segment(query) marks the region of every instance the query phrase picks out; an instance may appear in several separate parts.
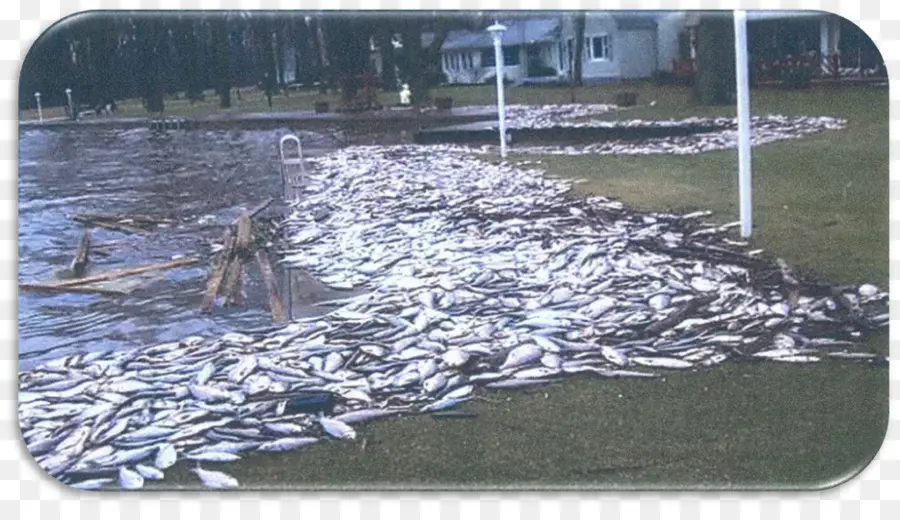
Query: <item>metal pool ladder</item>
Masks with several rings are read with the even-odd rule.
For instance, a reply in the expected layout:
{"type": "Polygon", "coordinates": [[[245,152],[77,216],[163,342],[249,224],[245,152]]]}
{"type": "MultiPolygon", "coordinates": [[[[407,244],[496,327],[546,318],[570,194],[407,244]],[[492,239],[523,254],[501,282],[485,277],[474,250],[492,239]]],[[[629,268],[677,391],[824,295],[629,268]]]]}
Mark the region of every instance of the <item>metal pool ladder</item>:
{"type": "Polygon", "coordinates": [[[283,187],[283,192],[285,199],[291,199],[297,197],[302,190],[308,183],[308,179],[300,140],[295,134],[287,134],[280,139],[279,144],[279,149],[283,187]]]}

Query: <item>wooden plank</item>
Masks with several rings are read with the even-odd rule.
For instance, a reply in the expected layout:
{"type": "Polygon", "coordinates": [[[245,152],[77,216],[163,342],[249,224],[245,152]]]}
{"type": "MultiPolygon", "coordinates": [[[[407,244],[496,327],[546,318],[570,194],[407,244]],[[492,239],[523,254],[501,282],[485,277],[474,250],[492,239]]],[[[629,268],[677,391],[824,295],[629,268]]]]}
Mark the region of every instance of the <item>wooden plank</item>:
{"type": "Polygon", "coordinates": [[[224,248],[220,251],[219,256],[214,265],[211,276],[208,282],[206,291],[201,304],[201,310],[207,312],[212,309],[221,286],[228,267],[233,256],[234,238],[230,229],[226,229],[223,238],[224,248]]]}
{"type": "Polygon", "coordinates": [[[243,276],[243,264],[251,257],[250,248],[252,241],[252,224],[249,214],[245,213],[237,220],[237,228],[232,253],[232,260],[228,269],[223,293],[227,302],[231,302],[239,305],[243,304],[243,298],[241,293],[243,276]]]}
{"type": "Polygon", "coordinates": [[[116,240],[104,242],[97,243],[92,241],[91,246],[92,250],[101,249],[124,245],[132,242],[132,239],[123,239],[121,240],[116,240]]]}
{"type": "Polygon", "coordinates": [[[178,222],[173,219],[162,217],[156,217],[144,215],[132,214],[104,213],[82,213],[78,216],[92,220],[99,220],[116,222],[120,222],[124,220],[130,220],[136,222],[140,222],[154,224],[173,224],[178,222]]]}
{"type": "Polygon", "coordinates": [[[242,292],[243,286],[243,281],[244,263],[242,257],[235,256],[229,267],[223,292],[226,305],[237,305],[239,306],[244,304],[244,300],[242,292]]]}
{"type": "Polygon", "coordinates": [[[76,249],[74,257],[70,267],[75,277],[80,278],[84,276],[89,260],[89,256],[91,245],[91,235],[89,230],[85,229],[76,249]]]}
{"type": "MultiPolygon", "coordinates": [[[[271,197],[266,200],[247,213],[248,217],[252,218],[256,216],[268,207],[275,199],[271,197]]],[[[236,225],[240,218],[239,216],[238,219],[235,219],[234,224],[236,225]]]]}
{"type": "Polygon", "coordinates": [[[87,277],[48,284],[57,287],[67,287],[78,286],[100,281],[112,280],[124,277],[143,273],[153,271],[176,268],[195,264],[200,261],[195,258],[187,258],[160,263],[127,268],[110,271],[87,277]]]}
{"type": "Polygon", "coordinates": [[[72,219],[83,224],[90,226],[102,227],[108,229],[125,232],[139,234],[150,234],[150,231],[140,228],[123,224],[104,222],[106,221],[87,219],[77,215],[72,219]]]}
{"type": "Polygon", "coordinates": [[[37,283],[19,283],[19,290],[30,292],[50,292],[57,293],[61,292],[80,293],[92,293],[110,295],[127,295],[130,293],[121,290],[101,288],[86,286],[60,286],[55,284],[37,283]]]}
{"type": "Polygon", "coordinates": [[[256,257],[264,282],[268,290],[269,298],[269,304],[275,323],[280,324],[285,322],[285,313],[281,298],[279,294],[273,271],[270,264],[267,256],[265,250],[256,250],[256,257]]]}

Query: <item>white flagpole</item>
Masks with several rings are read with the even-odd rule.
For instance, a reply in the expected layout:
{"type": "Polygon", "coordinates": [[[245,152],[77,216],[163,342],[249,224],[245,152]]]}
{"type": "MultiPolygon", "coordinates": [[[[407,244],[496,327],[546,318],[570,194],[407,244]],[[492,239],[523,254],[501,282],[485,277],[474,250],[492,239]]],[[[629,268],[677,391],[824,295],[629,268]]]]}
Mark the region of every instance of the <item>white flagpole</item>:
{"type": "Polygon", "coordinates": [[[734,12],[736,80],[738,127],[739,180],[739,192],[741,231],[741,236],[746,239],[751,235],[752,225],[752,190],[750,109],[749,100],[749,77],[747,49],[746,11],[738,10],[734,12]]]}

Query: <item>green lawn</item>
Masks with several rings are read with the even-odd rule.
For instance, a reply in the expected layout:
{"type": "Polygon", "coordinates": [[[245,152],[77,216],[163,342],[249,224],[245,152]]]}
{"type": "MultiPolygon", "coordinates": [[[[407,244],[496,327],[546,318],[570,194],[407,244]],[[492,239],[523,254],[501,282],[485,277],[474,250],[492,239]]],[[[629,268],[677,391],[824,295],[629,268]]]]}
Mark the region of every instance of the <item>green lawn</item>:
{"type": "MultiPolygon", "coordinates": [[[[755,91],[751,102],[753,115],[769,114],[838,116],[848,120],[847,130],[830,131],[810,137],[764,145],[753,149],[753,177],[754,245],[772,251],[792,263],[811,270],[837,283],[873,282],[886,287],[888,282],[888,213],[889,209],[888,90],[861,86],[839,90],[820,89],[807,92],[786,92],[774,89],[755,91]]],[[[724,222],[738,220],[737,151],[729,150],[693,156],[597,157],[539,157],[550,172],[587,180],[577,186],[580,191],[618,198],[631,206],[655,210],[688,210],[698,208],[713,210],[716,218],[724,222]]],[[[638,109],[642,117],[685,117],[689,115],[734,115],[734,107],[699,107],[662,101],[653,109],[638,109]]]]}
{"type": "MultiPolygon", "coordinates": [[[[249,113],[258,112],[313,111],[315,101],[328,101],[333,109],[339,106],[339,95],[333,92],[323,95],[314,90],[293,91],[273,96],[273,105],[270,109],[262,90],[252,87],[240,88],[241,98],[237,98],[236,91],[232,96],[232,108],[220,109],[218,96],[212,91],[205,91],[205,100],[192,103],[184,98],[183,92],[178,100],[169,95],[165,100],[165,114],[172,116],[200,116],[218,113],[249,113]]],[[[660,88],[641,82],[632,84],[588,86],[574,89],[575,101],[579,103],[613,103],[615,93],[624,88],[636,91],[639,96],[639,102],[648,102],[655,99],[673,106],[686,100],[686,94],[679,89],[660,88]]],[[[572,103],[572,90],[567,87],[507,87],[505,91],[508,104],[533,104],[572,103]]],[[[491,105],[496,104],[496,89],[494,85],[474,86],[446,86],[433,89],[430,93],[431,97],[452,97],[454,106],[491,105]]],[[[130,99],[118,102],[118,117],[145,117],[147,113],[139,99],[130,99]]],[[[378,101],[386,107],[399,103],[399,95],[394,92],[379,92],[378,101]]],[[[43,118],[64,117],[64,109],[60,107],[43,108],[43,118]]],[[[23,110],[22,121],[37,119],[37,110],[23,110]]]]}
{"type": "MultiPolygon", "coordinates": [[[[360,427],[357,442],[324,442],[292,454],[251,456],[223,468],[249,487],[546,487],[585,486],[611,488],[821,488],[846,480],[868,464],[880,448],[888,421],[888,368],[858,364],[825,362],[810,366],[744,363],[669,375],[662,381],[575,379],[534,392],[492,392],[463,408],[478,411],[477,419],[437,420],[423,416],[387,420],[360,427]]],[[[808,91],[754,90],[751,103],[754,114],[832,115],[849,119],[849,128],[799,140],[766,145],[754,149],[754,243],[835,283],[873,282],[885,288],[888,282],[888,90],[863,86],[836,89],[818,88],[808,91]]],[[[736,151],[721,151],[690,157],[539,157],[551,173],[588,180],[577,189],[621,199],[629,205],[654,210],[702,208],[714,210],[717,221],[737,221],[736,151]]],[[[642,105],[657,100],[656,106],[631,109],[627,117],[662,118],[696,115],[733,115],[734,107],[697,107],[690,104],[687,89],[634,85],[642,105]]],[[[568,88],[509,88],[508,103],[569,103],[568,88]]],[[[492,103],[492,87],[438,89],[433,95],[452,94],[455,105],[492,103]]],[[[578,102],[609,102],[622,85],[578,89],[578,102]]],[[[178,464],[165,484],[197,486],[187,464],[178,464]]],[[[285,110],[289,103],[311,103],[311,97],[292,96],[288,99],[277,98],[276,110],[285,110]]],[[[867,346],[887,354],[887,332],[870,341],[867,346]]]]}

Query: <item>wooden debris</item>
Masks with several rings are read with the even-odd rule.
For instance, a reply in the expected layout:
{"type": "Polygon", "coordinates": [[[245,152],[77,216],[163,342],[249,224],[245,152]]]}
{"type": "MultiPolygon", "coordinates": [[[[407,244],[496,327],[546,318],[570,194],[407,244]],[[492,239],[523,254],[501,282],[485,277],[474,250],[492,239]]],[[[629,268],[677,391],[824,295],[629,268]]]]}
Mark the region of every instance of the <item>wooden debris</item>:
{"type": "Polygon", "coordinates": [[[127,295],[130,293],[122,290],[84,286],[62,286],[51,283],[19,283],[19,289],[23,291],[34,292],[51,292],[92,293],[108,295],[127,295]]]}
{"type": "Polygon", "coordinates": [[[150,234],[148,230],[120,223],[109,222],[101,220],[94,220],[83,217],[79,215],[75,215],[73,220],[89,226],[95,226],[118,231],[139,234],[150,234]]]}
{"type": "Polygon", "coordinates": [[[156,225],[163,224],[174,224],[178,222],[173,219],[161,217],[157,217],[142,215],[116,214],[114,213],[81,213],[78,216],[86,219],[128,223],[130,222],[156,225]]]}
{"type": "Polygon", "coordinates": [[[92,250],[111,248],[111,247],[120,246],[130,242],[130,240],[115,240],[111,241],[98,243],[92,241],[91,246],[92,250]]]}
{"type": "Polygon", "coordinates": [[[186,258],[166,262],[127,268],[110,271],[91,276],[48,284],[57,287],[66,287],[79,286],[99,281],[111,280],[152,271],[176,268],[195,264],[200,261],[195,258],[186,258]]]}
{"type": "Polygon", "coordinates": [[[226,229],[223,239],[224,248],[220,251],[219,256],[214,265],[201,306],[202,311],[207,312],[212,309],[221,286],[229,264],[231,260],[234,243],[234,238],[231,229],[226,229]]]}
{"type": "Polygon", "coordinates": [[[284,323],[285,319],[285,315],[282,301],[278,292],[277,286],[273,272],[265,251],[261,250],[256,250],[256,257],[263,279],[268,290],[270,307],[275,323],[284,323]]]}
{"type": "Polygon", "coordinates": [[[233,221],[233,225],[237,225],[239,220],[245,215],[252,219],[268,207],[275,199],[272,196],[265,201],[257,206],[253,209],[244,215],[242,215],[233,221]]]}
{"type": "Polygon", "coordinates": [[[237,229],[226,277],[224,292],[226,299],[226,303],[230,302],[239,305],[243,303],[242,289],[243,269],[244,264],[251,256],[250,248],[252,241],[252,224],[249,215],[245,213],[237,220],[237,229]]]}
{"type": "Polygon", "coordinates": [[[276,199],[270,198],[236,218],[231,224],[223,237],[224,247],[219,253],[208,283],[201,306],[202,312],[208,312],[214,307],[218,297],[224,297],[224,305],[240,305],[244,303],[243,280],[245,265],[255,257],[268,292],[270,309],[275,323],[283,323],[286,319],[284,304],[281,300],[273,271],[265,250],[260,248],[254,238],[252,219],[268,207],[276,199]]]}
{"type": "Polygon", "coordinates": [[[70,268],[76,278],[80,278],[84,276],[89,260],[89,256],[91,245],[91,235],[89,230],[85,229],[77,247],[70,268]]]}

